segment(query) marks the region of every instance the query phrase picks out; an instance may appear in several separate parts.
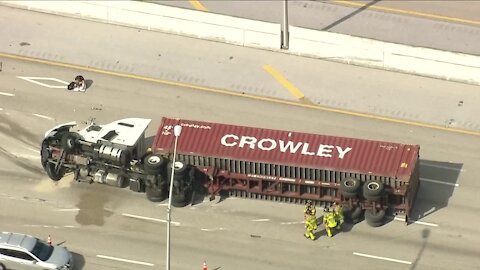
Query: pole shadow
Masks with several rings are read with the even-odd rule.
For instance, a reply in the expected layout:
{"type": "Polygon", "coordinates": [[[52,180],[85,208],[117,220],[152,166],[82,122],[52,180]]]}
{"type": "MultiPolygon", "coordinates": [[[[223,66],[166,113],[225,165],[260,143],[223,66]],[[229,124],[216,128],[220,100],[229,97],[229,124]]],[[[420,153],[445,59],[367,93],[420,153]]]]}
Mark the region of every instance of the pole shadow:
{"type": "Polygon", "coordinates": [[[424,251],[426,248],[429,236],[430,236],[431,230],[428,228],[424,228],[426,229],[422,230],[422,245],[414,261],[411,265],[410,270],[413,270],[417,268],[418,263],[422,256],[424,251]]]}
{"type": "Polygon", "coordinates": [[[372,6],[378,3],[383,0],[374,0],[357,9],[351,13],[338,20],[323,28],[322,31],[327,31],[338,25],[343,22],[349,19],[367,9],[371,6],[372,6]]]}

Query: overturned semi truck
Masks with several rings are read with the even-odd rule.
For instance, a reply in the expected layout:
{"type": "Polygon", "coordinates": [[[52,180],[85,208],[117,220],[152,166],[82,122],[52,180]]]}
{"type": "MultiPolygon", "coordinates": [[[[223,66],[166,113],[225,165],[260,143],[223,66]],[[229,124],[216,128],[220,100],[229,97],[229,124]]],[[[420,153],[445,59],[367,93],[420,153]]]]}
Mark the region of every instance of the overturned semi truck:
{"type": "Polygon", "coordinates": [[[419,146],[387,142],[303,133],[170,118],[162,118],[158,131],[149,150],[145,144],[145,132],[150,119],[129,118],[102,125],[93,124],[77,132],[73,132],[74,122],[58,126],[47,132],[42,144],[42,164],[51,179],[58,182],[67,172],[72,172],[77,181],[96,182],[122,187],[129,186],[132,191],[145,192],[150,201],[161,201],[167,198],[172,167],[174,171],[172,202],[173,206],[184,206],[190,202],[194,193],[205,189],[211,196],[223,195],[292,203],[303,203],[307,200],[312,200],[318,205],[330,206],[334,202],[340,202],[346,210],[346,217],[355,223],[365,218],[368,224],[374,227],[381,226],[388,214],[404,216],[407,223],[412,211],[419,185],[419,146]],[[176,163],[172,164],[175,137],[172,131],[177,124],[182,127],[181,135],[177,138],[176,163]]]}

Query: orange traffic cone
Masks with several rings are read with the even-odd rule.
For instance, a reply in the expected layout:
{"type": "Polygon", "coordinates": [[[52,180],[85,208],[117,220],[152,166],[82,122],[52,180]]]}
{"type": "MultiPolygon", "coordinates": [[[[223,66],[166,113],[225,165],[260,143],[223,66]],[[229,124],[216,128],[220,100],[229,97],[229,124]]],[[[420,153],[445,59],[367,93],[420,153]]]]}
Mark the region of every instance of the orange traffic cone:
{"type": "Polygon", "coordinates": [[[52,245],[52,242],[51,237],[52,236],[48,235],[47,242],[49,245],[52,245]]]}
{"type": "Polygon", "coordinates": [[[207,268],[206,261],[204,261],[202,270],[209,270],[207,268]]]}

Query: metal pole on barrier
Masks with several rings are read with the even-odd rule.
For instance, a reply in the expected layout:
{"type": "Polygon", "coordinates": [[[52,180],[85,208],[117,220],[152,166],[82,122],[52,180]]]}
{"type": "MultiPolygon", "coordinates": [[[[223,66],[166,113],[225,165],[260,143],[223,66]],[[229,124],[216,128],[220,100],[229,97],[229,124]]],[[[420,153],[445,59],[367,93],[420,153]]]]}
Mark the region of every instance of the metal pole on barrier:
{"type": "Polygon", "coordinates": [[[283,0],[283,18],[281,34],[281,49],[288,49],[289,47],[289,42],[288,15],[288,0],[283,0]]]}
{"type": "Polygon", "coordinates": [[[174,137],[175,135],[174,149],[172,165],[170,181],[169,192],[169,196],[167,208],[167,239],[166,260],[166,270],[170,270],[170,234],[171,212],[172,195],[173,185],[174,173],[176,158],[177,142],[181,132],[182,128],[179,124],[174,127],[174,137]]]}

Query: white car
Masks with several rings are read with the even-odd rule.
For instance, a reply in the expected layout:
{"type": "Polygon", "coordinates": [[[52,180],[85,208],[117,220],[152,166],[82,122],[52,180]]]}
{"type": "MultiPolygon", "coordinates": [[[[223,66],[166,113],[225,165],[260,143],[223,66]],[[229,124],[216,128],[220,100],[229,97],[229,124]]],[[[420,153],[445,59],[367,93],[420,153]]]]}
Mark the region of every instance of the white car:
{"type": "Polygon", "coordinates": [[[73,258],[71,253],[64,247],[51,245],[35,237],[29,235],[7,232],[2,232],[0,235],[0,270],[12,269],[19,270],[29,270],[33,269],[52,270],[60,270],[73,269],[73,258]]]}

